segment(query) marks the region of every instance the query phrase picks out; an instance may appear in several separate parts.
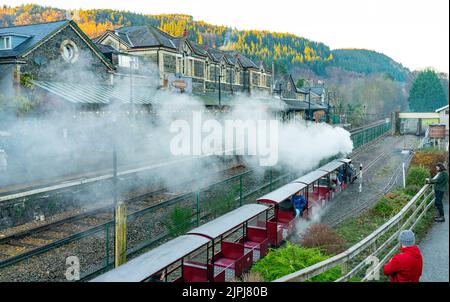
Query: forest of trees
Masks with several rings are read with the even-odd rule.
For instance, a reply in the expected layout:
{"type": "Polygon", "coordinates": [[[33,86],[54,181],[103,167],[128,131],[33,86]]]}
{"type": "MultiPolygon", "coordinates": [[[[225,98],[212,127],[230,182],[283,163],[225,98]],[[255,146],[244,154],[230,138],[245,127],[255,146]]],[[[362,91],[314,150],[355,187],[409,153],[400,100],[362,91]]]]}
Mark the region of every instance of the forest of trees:
{"type": "MultiPolygon", "coordinates": [[[[209,24],[202,21],[193,20],[192,16],[177,14],[155,15],[146,15],[121,11],[101,9],[97,10],[77,10],[73,17],[85,33],[92,38],[102,34],[105,30],[125,26],[151,24],[175,36],[181,36],[186,28],[190,39],[199,43],[214,47],[236,50],[256,60],[264,62],[269,68],[274,61],[277,73],[288,73],[297,68],[311,70],[317,77],[326,77],[328,67],[337,67],[364,74],[379,73],[387,74],[395,80],[404,81],[407,77],[409,71],[388,57],[372,51],[360,50],[341,50],[331,51],[329,47],[322,43],[313,41],[287,33],[279,33],[267,31],[247,30],[239,30],[234,28],[209,24]]],[[[30,4],[16,7],[0,6],[0,27],[54,21],[67,18],[68,12],[60,9],[30,4]]]]}
{"type": "Polygon", "coordinates": [[[378,73],[386,74],[390,76],[395,80],[405,82],[408,78],[409,74],[409,70],[385,55],[377,52],[363,49],[338,49],[333,51],[334,59],[332,65],[337,66],[346,70],[353,71],[365,74],[378,73]]]}

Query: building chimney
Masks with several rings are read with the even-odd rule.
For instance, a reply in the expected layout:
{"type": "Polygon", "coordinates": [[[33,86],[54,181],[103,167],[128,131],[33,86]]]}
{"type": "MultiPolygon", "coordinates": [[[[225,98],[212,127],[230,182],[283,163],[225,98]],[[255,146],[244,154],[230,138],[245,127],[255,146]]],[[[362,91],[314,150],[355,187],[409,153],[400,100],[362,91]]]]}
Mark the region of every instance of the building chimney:
{"type": "Polygon", "coordinates": [[[66,13],[66,19],[76,21],[74,22],[78,22],[80,21],[79,10],[77,9],[73,9],[75,10],[67,10],[66,13]]]}

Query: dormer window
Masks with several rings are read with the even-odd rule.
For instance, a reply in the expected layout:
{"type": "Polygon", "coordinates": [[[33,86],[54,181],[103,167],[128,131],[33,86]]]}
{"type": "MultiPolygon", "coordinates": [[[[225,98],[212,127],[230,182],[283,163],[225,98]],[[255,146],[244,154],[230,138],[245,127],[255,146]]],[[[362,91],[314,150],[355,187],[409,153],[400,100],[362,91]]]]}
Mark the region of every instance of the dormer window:
{"type": "Polygon", "coordinates": [[[0,38],[0,50],[5,50],[12,49],[12,40],[11,36],[5,36],[0,38]]]}

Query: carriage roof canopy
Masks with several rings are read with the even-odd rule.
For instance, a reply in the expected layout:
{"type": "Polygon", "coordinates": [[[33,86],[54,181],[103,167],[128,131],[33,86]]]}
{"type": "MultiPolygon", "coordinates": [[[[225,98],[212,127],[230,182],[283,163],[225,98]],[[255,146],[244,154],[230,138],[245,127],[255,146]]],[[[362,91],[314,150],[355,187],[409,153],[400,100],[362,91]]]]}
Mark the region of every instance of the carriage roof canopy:
{"type": "Polygon", "coordinates": [[[144,280],[180,259],[188,255],[208,243],[209,239],[199,236],[187,235],[183,235],[172,240],[138,257],[131,260],[115,269],[108,272],[92,280],[92,282],[139,282],[144,280]]]}
{"type": "Polygon", "coordinates": [[[303,183],[308,185],[313,183],[314,182],[327,175],[329,172],[317,170],[315,170],[293,181],[294,182],[299,183],[303,183]]]}
{"type": "Polygon", "coordinates": [[[205,236],[209,238],[214,239],[227,232],[235,227],[240,225],[268,209],[268,207],[264,205],[256,204],[249,204],[238,208],[224,215],[219,217],[214,220],[203,225],[188,232],[188,234],[197,234],[205,236]]]}
{"type": "Polygon", "coordinates": [[[319,168],[318,170],[329,172],[331,172],[337,169],[345,164],[344,162],[337,160],[330,162],[327,164],[319,168]]]}
{"type": "Polygon", "coordinates": [[[280,203],[306,187],[308,185],[301,183],[290,183],[281,187],[276,190],[269,193],[259,198],[257,201],[260,202],[268,201],[274,203],[280,203]]]}
{"type": "Polygon", "coordinates": [[[347,158],[343,158],[338,160],[340,161],[347,164],[351,163],[352,160],[347,158]]]}

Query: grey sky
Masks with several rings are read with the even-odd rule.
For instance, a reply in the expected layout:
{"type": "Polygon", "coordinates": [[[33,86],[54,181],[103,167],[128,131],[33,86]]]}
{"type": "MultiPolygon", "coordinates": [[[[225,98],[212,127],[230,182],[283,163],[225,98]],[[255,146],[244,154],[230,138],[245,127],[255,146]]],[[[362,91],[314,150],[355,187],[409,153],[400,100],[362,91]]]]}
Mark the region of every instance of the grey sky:
{"type": "Polygon", "coordinates": [[[169,13],[182,13],[191,15],[196,19],[219,25],[227,25],[241,29],[255,29],[288,32],[316,41],[322,42],[333,48],[365,48],[384,53],[411,69],[418,69],[432,67],[440,71],[449,72],[449,0],[316,0],[312,1],[298,0],[278,0],[274,1],[258,0],[229,0],[225,1],[207,0],[132,0],[122,1],[100,0],[40,0],[36,1],[0,0],[0,4],[15,6],[24,3],[31,3],[62,8],[106,8],[131,11],[150,14],[169,13]]]}

